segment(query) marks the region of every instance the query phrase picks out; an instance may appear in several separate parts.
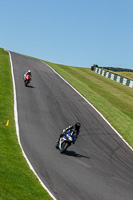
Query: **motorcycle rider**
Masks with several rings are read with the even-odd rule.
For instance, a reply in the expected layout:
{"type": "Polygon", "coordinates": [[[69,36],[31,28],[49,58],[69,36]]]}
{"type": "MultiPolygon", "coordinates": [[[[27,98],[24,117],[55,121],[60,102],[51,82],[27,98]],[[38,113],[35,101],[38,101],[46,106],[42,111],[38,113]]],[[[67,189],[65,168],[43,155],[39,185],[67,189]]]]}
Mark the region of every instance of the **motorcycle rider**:
{"type": "Polygon", "coordinates": [[[64,136],[70,129],[72,132],[72,136],[74,136],[74,138],[73,145],[78,137],[80,130],[81,124],[78,122],[76,122],[74,126],[72,125],[68,127],[65,129],[63,129],[63,131],[60,135],[59,139],[57,140],[56,147],[58,150],[59,146],[59,141],[62,136],[64,136]]]}
{"type": "MultiPolygon", "coordinates": [[[[26,75],[30,76],[32,78],[31,70],[28,70],[24,75],[24,77],[25,79],[26,75]]],[[[31,80],[31,79],[30,78],[30,80],[31,80]]]]}

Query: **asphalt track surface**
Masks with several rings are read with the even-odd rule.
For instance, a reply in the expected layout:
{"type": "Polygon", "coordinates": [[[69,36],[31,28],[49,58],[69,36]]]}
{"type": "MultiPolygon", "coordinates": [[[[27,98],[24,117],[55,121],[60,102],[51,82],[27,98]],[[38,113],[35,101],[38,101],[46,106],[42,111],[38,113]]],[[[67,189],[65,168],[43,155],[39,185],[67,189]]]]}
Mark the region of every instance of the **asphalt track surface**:
{"type": "Polygon", "coordinates": [[[77,93],[66,83],[50,68],[47,65],[40,61],[30,58],[11,52],[12,60],[14,68],[14,72],[16,88],[18,116],[21,144],[28,158],[39,177],[56,199],[61,200],[133,200],[133,152],[120,138],[98,113],[77,93]],[[55,147],[56,141],[59,135],[65,127],[75,123],[78,121],[82,124],[80,135],[76,143],[69,148],[63,156],[55,147]],[[23,74],[29,69],[31,69],[33,77],[29,87],[25,87],[23,81],[23,74]]]}

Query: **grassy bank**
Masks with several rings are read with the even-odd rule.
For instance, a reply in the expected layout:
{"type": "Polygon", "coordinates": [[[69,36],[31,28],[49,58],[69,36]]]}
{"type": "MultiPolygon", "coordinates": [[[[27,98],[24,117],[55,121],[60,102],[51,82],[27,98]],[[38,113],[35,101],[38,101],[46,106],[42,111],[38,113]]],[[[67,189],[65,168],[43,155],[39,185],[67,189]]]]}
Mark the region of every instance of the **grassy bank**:
{"type": "Polygon", "coordinates": [[[112,125],[123,137],[133,148],[133,89],[128,87],[95,73],[88,68],[83,68],[67,66],[46,62],[49,65],[53,68],[78,90],[81,94],[93,104],[105,117],[112,125]]]}
{"type": "Polygon", "coordinates": [[[30,169],[26,161],[23,156],[17,139],[14,120],[13,96],[12,80],[11,75],[11,71],[8,52],[6,52],[2,49],[0,49],[0,200],[43,200],[48,200],[52,199],[48,194],[43,188],[36,177],[30,169]],[[9,126],[6,126],[8,119],[9,121],[9,126]]]}

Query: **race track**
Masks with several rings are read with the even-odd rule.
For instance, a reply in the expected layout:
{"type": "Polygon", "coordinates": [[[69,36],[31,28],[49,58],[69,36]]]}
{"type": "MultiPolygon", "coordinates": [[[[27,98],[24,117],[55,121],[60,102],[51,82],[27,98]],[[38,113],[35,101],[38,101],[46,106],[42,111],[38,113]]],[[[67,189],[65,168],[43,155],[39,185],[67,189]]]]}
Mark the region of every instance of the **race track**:
{"type": "Polygon", "coordinates": [[[18,116],[21,144],[31,164],[42,181],[57,200],[133,200],[133,153],[129,147],[125,144],[113,130],[95,110],[77,93],[50,68],[47,65],[40,61],[30,58],[11,52],[11,54],[14,70],[16,88],[18,116]],[[58,150],[55,147],[56,141],[63,129],[78,121],[82,124],[80,135],[76,143],[69,148],[64,155],[60,154],[58,150]],[[23,81],[23,74],[29,69],[31,69],[33,77],[29,87],[25,87],[23,81]]]}

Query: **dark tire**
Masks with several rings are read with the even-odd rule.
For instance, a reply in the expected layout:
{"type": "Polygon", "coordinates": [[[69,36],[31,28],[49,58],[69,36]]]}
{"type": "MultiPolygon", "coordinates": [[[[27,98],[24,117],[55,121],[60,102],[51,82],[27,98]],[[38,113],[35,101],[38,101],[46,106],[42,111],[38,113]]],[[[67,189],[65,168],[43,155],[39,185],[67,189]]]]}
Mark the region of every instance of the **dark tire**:
{"type": "Polygon", "coordinates": [[[60,152],[62,155],[64,153],[68,146],[68,143],[64,142],[63,142],[61,147],[60,152]]]}
{"type": "Polygon", "coordinates": [[[26,88],[28,84],[28,80],[25,80],[26,81],[24,81],[26,88]]]}

